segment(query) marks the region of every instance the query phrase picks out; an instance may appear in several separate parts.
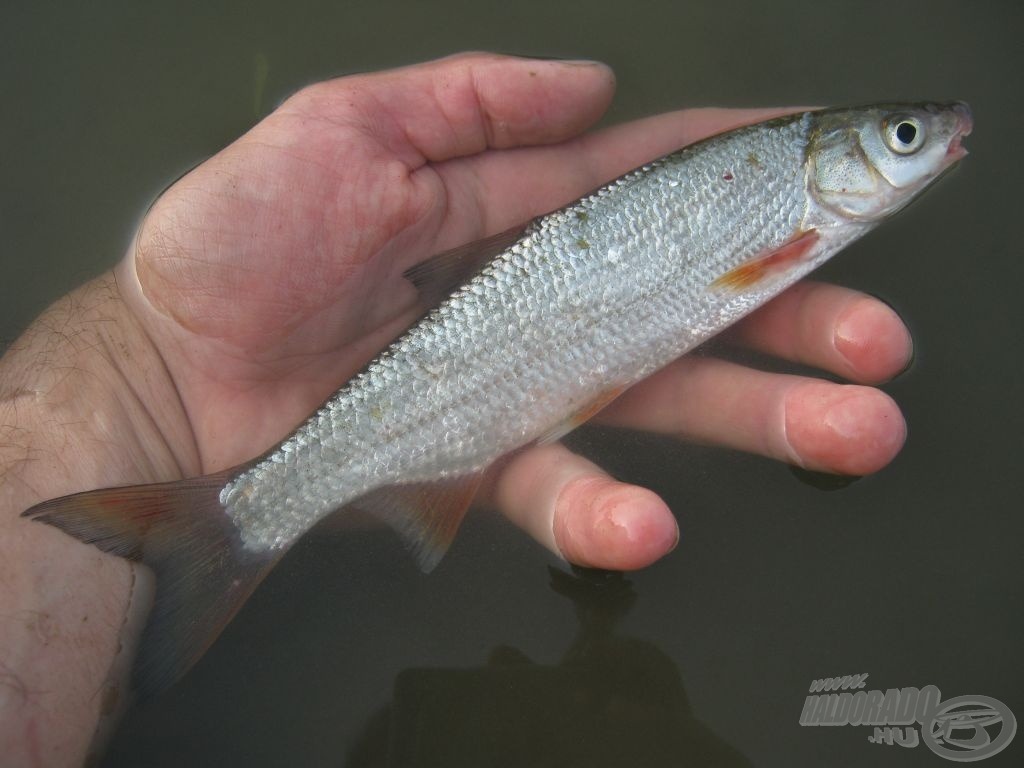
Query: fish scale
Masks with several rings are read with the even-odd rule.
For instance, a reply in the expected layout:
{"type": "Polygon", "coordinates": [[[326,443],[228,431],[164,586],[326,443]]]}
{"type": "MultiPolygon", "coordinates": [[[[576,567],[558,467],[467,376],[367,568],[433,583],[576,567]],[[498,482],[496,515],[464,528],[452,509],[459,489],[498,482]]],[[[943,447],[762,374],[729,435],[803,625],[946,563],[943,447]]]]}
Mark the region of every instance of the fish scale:
{"type": "Polygon", "coordinates": [[[649,163],[568,206],[514,230],[440,256],[406,274],[424,296],[437,297],[436,307],[366,367],[277,447],[241,467],[172,483],[90,491],[41,503],[24,513],[116,554],[143,560],[156,574],[157,590],[133,673],[143,696],[168,686],[191,666],[282,554],[323,516],[354,505],[376,514],[406,538],[425,570],[434,566],[452,539],[485,468],[515,449],[563,435],[627,387],[734,323],[901,208],[966,154],[959,141],[972,127],[965,104],[885,105],[802,113],[725,133],[649,163]]]}
{"type": "Polygon", "coordinates": [[[683,353],[749,310],[745,297],[707,290],[713,280],[737,263],[792,236],[808,205],[802,182],[809,118],[806,114],[762,128],[744,129],[647,165],[606,186],[572,206],[539,219],[520,240],[407,333],[304,424],[278,452],[251,468],[226,487],[222,498],[246,545],[255,549],[285,546],[327,514],[380,486],[476,472],[519,445],[541,436],[609,388],[623,388],[683,353]],[[764,165],[754,173],[740,170],[754,149],[764,165]],[[719,210],[716,216],[696,216],[686,210],[719,210]],[[357,463],[349,458],[356,447],[363,454],[357,463]],[[437,376],[437,368],[463,375],[437,376]],[[368,407],[381,418],[364,418],[368,407]]]}

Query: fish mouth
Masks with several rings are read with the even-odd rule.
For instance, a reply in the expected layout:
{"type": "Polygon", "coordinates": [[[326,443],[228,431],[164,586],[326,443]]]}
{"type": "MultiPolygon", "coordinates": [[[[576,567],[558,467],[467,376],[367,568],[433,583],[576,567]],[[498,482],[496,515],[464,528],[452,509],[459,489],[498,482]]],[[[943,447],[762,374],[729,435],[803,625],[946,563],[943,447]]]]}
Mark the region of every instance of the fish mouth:
{"type": "Polygon", "coordinates": [[[956,162],[968,154],[967,150],[961,144],[962,139],[970,134],[973,128],[973,117],[969,106],[964,102],[957,102],[952,105],[952,110],[957,120],[953,136],[948,145],[946,155],[950,162],[956,162]]]}

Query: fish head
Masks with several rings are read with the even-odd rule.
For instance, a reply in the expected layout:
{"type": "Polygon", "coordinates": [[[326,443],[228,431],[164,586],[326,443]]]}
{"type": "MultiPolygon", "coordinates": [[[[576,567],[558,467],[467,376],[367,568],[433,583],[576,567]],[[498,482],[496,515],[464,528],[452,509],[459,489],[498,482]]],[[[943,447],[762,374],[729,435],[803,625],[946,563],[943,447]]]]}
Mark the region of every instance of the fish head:
{"type": "Polygon", "coordinates": [[[820,205],[843,218],[864,222],[875,222],[902,208],[968,153],[959,143],[972,129],[973,121],[969,107],[963,102],[871,106],[820,111],[810,115],[811,124],[807,149],[808,187],[812,196],[820,205]]]}

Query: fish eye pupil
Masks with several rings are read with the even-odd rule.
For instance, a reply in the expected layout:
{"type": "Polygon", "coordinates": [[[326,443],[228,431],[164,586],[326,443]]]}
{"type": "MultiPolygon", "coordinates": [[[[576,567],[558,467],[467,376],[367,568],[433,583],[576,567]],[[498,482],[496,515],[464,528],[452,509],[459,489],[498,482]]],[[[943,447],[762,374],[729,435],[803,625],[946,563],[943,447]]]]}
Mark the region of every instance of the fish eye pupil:
{"type": "Polygon", "coordinates": [[[895,134],[898,141],[904,145],[909,145],[913,143],[917,135],[917,129],[911,122],[903,121],[898,124],[895,130],[895,134]]]}

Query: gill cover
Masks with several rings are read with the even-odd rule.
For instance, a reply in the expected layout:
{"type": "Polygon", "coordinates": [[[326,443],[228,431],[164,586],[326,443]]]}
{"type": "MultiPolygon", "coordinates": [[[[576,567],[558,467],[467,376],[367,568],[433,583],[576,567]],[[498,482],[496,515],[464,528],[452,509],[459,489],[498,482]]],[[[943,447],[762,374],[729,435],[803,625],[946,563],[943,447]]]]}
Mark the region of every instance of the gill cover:
{"type": "Polygon", "coordinates": [[[951,103],[827,110],[813,114],[808,149],[808,184],[810,193],[820,205],[845,218],[857,221],[874,221],[888,216],[908,203],[918,191],[966,154],[958,143],[971,130],[970,110],[962,103],[951,103]]]}

